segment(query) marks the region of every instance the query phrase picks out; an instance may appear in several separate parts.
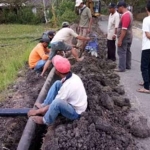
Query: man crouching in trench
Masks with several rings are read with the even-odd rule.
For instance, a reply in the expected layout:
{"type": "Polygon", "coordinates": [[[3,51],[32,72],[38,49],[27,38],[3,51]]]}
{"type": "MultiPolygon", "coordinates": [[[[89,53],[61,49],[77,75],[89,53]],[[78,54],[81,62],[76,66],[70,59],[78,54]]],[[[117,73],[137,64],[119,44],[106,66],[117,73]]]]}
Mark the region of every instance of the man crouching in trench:
{"type": "Polygon", "coordinates": [[[85,89],[83,83],[79,77],[75,74],[71,72],[71,65],[68,59],[62,57],[62,56],[57,55],[53,58],[52,62],[55,68],[55,73],[62,79],[55,82],[54,83],[49,90],[46,98],[42,104],[38,103],[34,104],[40,109],[35,110],[33,109],[28,112],[28,116],[31,117],[34,122],[38,124],[44,124],[49,125],[53,123],[58,115],[59,114],[63,115],[65,117],[72,120],[79,118],[81,113],[85,111],[87,107],[87,97],[85,89]],[[38,115],[42,115],[43,116],[38,116],[38,115]]]}

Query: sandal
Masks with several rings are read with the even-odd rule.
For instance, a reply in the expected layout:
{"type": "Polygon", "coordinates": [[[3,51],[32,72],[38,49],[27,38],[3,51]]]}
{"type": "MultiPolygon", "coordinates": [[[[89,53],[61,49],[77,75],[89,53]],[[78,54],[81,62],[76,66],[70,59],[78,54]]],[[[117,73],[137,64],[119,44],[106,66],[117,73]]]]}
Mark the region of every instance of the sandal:
{"type": "Polygon", "coordinates": [[[150,90],[148,90],[144,88],[140,89],[136,91],[142,93],[150,94],[150,90]]]}

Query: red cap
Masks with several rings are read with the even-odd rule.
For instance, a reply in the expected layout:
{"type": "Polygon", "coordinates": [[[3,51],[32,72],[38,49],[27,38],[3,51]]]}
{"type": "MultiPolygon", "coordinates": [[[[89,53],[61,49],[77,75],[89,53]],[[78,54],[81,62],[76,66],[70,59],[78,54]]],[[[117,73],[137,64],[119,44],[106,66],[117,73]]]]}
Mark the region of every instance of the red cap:
{"type": "Polygon", "coordinates": [[[61,73],[68,73],[70,71],[71,67],[71,65],[69,61],[68,60],[68,59],[61,57],[63,56],[57,55],[52,59],[52,62],[56,70],[61,73]]]}

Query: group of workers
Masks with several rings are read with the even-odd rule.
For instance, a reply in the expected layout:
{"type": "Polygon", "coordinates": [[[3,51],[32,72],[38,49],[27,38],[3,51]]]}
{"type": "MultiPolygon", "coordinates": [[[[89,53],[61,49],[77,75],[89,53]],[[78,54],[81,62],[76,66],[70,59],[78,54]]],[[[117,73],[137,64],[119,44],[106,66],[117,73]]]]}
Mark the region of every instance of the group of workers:
{"type": "Polygon", "coordinates": [[[85,111],[87,107],[87,97],[85,89],[83,83],[80,78],[80,77],[75,74],[71,72],[71,65],[68,59],[58,54],[61,52],[68,53],[66,52],[70,51],[77,61],[82,61],[83,57],[79,58],[78,52],[75,47],[82,48],[84,47],[86,42],[91,39],[86,35],[91,32],[92,22],[92,15],[90,9],[86,6],[82,0],[76,0],[75,7],[79,8],[80,19],[79,24],[79,35],[74,30],[70,28],[69,22],[62,22],[62,28],[56,33],[51,31],[43,34],[42,38],[35,48],[31,52],[29,58],[29,67],[41,73],[42,77],[48,68],[51,62],[55,68],[55,73],[62,79],[55,82],[54,83],[49,90],[47,96],[42,104],[38,103],[35,104],[38,109],[33,109],[28,112],[28,116],[31,117],[34,122],[40,124],[44,124],[49,125],[53,123],[58,115],[59,113],[69,119],[73,120],[79,118],[81,113],[85,111]],[[78,40],[77,45],[74,47],[71,42],[73,37],[78,40]]]}
{"type": "MultiPolygon", "coordinates": [[[[120,2],[118,2],[116,10],[116,6],[114,3],[110,3],[109,6],[109,11],[110,13],[108,21],[108,26],[107,41],[108,53],[107,58],[112,60],[113,61],[117,60],[115,55],[116,53],[116,47],[119,58],[119,62],[118,67],[115,71],[120,72],[125,72],[127,68],[128,69],[131,69],[131,53],[130,49],[132,42],[133,35],[132,32],[133,17],[132,12],[128,10],[127,4],[123,1],[120,2]]],[[[141,61],[141,70],[144,83],[140,83],[143,87],[136,91],[143,93],[147,93],[150,94],[150,24],[149,20],[150,10],[150,1],[148,1],[146,6],[146,10],[148,15],[149,16],[145,18],[144,17],[142,30],[143,30],[142,50],[141,61]]]]}
{"type": "MultiPolygon", "coordinates": [[[[55,32],[47,32],[44,38],[41,39],[39,44],[33,49],[29,57],[29,67],[37,71],[41,72],[41,76],[43,76],[48,67],[52,63],[55,68],[55,73],[62,79],[55,82],[54,83],[49,90],[47,96],[42,104],[38,103],[35,104],[38,109],[33,109],[29,111],[28,116],[32,118],[35,123],[49,125],[53,123],[58,115],[60,114],[67,118],[72,120],[76,119],[80,117],[81,113],[85,111],[88,105],[86,92],[82,81],[79,76],[71,72],[71,65],[68,59],[58,54],[63,51],[65,53],[70,51],[77,61],[82,61],[83,57],[79,58],[78,54],[75,47],[71,43],[72,36],[73,37],[79,40],[76,47],[83,47],[86,41],[91,39],[86,35],[91,32],[92,22],[92,14],[90,9],[86,6],[82,0],[76,0],[75,6],[79,8],[80,19],[79,24],[79,34],[72,30],[68,22],[62,22],[62,27],[55,35],[55,32]],[[50,46],[50,49],[47,48],[50,46]]],[[[116,40],[117,42],[118,53],[119,59],[119,63],[118,67],[115,71],[119,72],[123,72],[127,69],[131,69],[131,53],[130,49],[132,41],[132,27],[133,17],[131,12],[127,8],[126,3],[122,1],[115,5],[114,3],[110,3],[108,7],[109,7],[110,14],[108,22],[108,28],[107,41],[108,53],[107,58],[113,61],[117,60],[115,54],[116,50],[116,40]],[[116,5],[118,9],[116,11],[116,5]]],[[[142,74],[144,82],[144,87],[138,91],[140,92],[150,93],[149,89],[150,79],[150,28],[149,17],[144,19],[143,26],[143,40],[141,66],[142,74]]],[[[150,14],[150,1],[147,5],[147,10],[149,16],[150,14]]]]}

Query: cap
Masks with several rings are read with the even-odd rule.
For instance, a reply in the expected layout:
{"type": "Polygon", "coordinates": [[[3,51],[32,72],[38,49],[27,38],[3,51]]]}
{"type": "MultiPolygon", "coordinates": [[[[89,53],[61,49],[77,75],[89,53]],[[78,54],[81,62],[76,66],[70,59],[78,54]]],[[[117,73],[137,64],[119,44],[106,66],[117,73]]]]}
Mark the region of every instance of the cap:
{"type": "Polygon", "coordinates": [[[76,0],[75,8],[76,7],[78,7],[82,2],[83,4],[83,0],[76,0]]]}
{"type": "Polygon", "coordinates": [[[49,31],[48,34],[50,36],[54,36],[55,32],[56,31],[49,31]]]}
{"type": "Polygon", "coordinates": [[[43,43],[44,42],[49,44],[50,40],[49,38],[41,38],[43,39],[39,39],[41,40],[39,41],[43,43]]]}
{"type": "Polygon", "coordinates": [[[110,3],[108,6],[108,8],[116,8],[116,5],[114,3],[110,3]]]}
{"type": "Polygon", "coordinates": [[[69,22],[63,22],[62,25],[62,27],[68,27],[69,26],[69,22]]]}
{"type": "Polygon", "coordinates": [[[71,68],[71,64],[70,64],[69,60],[59,55],[57,55],[53,57],[52,62],[56,70],[61,73],[68,73],[69,72],[71,68]]]}
{"type": "Polygon", "coordinates": [[[117,3],[117,7],[122,7],[120,6],[127,7],[127,4],[123,1],[117,3]]]}

